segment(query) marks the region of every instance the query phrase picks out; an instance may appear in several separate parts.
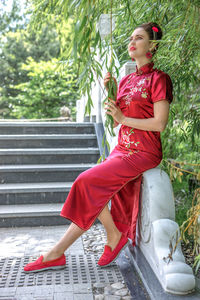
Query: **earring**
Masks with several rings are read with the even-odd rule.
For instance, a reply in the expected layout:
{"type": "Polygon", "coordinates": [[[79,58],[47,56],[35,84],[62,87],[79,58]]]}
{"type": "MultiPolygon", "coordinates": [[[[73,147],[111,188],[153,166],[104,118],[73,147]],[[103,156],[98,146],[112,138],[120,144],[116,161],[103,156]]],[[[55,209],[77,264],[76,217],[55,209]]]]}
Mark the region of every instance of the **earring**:
{"type": "Polygon", "coordinates": [[[152,54],[149,50],[146,54],[147,59],[148,58],[152,58],[152,54]]]}
{"type": "Polygon", "coordinates": [[[130,59],[133,61],[135,61],[135,59],[133,58],[130,59]]]}

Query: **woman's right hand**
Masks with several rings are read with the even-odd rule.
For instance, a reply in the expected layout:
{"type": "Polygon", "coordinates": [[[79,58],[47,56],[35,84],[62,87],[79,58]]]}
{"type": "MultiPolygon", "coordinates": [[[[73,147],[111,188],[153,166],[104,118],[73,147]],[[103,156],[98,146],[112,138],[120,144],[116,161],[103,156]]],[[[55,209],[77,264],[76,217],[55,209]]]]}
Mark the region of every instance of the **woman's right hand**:
{"type": "MultiPolygon", "coordinates": [[[[108,84],[110,80],[111,74],[108,72],[107,72],[104,78],[104,86],[108,92],[109,89],[109,85],[108,84]]],[[[112,77],[112,79],[113,79],[116,86],[117,89],[117,82],[115,78],[116,77],[112,77]]]]}

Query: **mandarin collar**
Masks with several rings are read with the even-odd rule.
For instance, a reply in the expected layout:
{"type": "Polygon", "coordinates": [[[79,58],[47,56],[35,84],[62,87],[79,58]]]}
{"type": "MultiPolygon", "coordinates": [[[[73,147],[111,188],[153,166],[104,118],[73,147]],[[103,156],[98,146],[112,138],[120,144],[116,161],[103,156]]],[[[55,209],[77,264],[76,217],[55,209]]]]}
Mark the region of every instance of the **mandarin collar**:
{"type": "Polygon", "coordinates": [[[154,62],[150,62],[144,65],[138,69],[137,64],[136,66],[136,70],[135,74],[138,75],[140,75],[150,73],[152,72],[154,64],[154,62]]]}

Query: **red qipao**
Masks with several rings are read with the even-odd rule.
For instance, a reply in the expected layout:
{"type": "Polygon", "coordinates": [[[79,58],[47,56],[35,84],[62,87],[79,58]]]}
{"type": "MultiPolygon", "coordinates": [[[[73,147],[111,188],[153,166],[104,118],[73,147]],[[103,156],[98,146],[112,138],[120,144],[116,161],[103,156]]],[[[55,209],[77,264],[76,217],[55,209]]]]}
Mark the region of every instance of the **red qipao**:
{"type": "MultiPolygon", "coordinates": [[[[84,230],[88,230],[94,222],[106,205],[111,199],[111,215],[118,229],[131,239],[134,247],[135,243],[136,225],[139,206],[139,200],[142,177],[142,173],[149,169],[154,168],[162,161],[162,148],[160,136],[160,132],[141,130],[122,125],[119,131],[118,143],[114,149],[105,161],[80,174],[74,182],[67,198],[61,211],[61,216],[69,219],[84,230]]],[[[173,87],[169,75],[157,69],[153,69],[154,63],[150,62],[139,69],[136,66],[136,72],[130,74],[122,78],[120,82],[117,97],[117,104],[125,116],[134,118],[143,119],[154,117],[153,103],[162,100],[168,100],[170,104],[173,98],[172,91],[173,87]]]]}

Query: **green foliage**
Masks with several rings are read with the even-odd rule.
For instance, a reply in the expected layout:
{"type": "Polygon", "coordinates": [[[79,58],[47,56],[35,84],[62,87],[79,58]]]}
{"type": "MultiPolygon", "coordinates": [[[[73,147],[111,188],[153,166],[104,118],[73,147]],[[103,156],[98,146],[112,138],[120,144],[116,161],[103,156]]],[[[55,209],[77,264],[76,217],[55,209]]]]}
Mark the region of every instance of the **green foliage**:
{"type": "MultiPolygon", "coordinates": [[[[113,46],[122,65],[129,58],[127,50],[128,39],[135,27],[142,23],[153,21],[157,22],[163,30],[163,38],[159,43],[159,50],[154,58],[155,66],[166,72],[171,76],[174,87],[174,101],[172,108],[168,129],[163,134],[163,139],[165,141],[164,149],[169,139],[171,146],[166,147],[166,154],[176,158],[179,142],[186,142],[196,151],[199,138],[200,119],[199,116],[199,85],[200,77],[199,73],[200,59],[199,44],[200,28],[199,24],[200,6],[198,1],[191,1],[185,0],[181,1],[175,0],[168,1],[160,0],[140,1],[142,0],[128,1],[124,0],[119,2],[114,0],[112,2],[112,9],[116,22],[116,28],[113,34],[114,36],[113,46]],[[181,121],[183,127],[178,134],[178,143],[174,144],[173,140],[178,130],[173,126],[169,126],[173,123],[172,117],[181,121]]],[[[110,13],[111,6],[111,1],[100,1],[82,0],[84,1],[55,0],[50,2],[43,0],[32,0],[34,10],[32,24],[37,27],[39,19],[45,21],[51,16],[60,16],[64,21],[70,16],[73,20],[71,30],[71,43],[66,47],[62,53],[64,58],[78,63],[79,71],[79,85],[81,93],[88,95],[88,102],[85,110],[89,113],[92,105],[92,100],[90,96],[90,89],[92,82],[96,80],[96,76],[102,76],[100,67],[96,60],[96,55],[97,49],[99,49],[103,60],[108,60],[109,52],[105,50],[105,44],[101,42],[99,31],[96,28],[99,18],[102,13],[110,13]]]]}
{"type": "Polygon", "coordinates": [[[189,187],[189,185],[188,176],[184,174],[181,183],[178,179],[178,178],[172,181],[173,190],[176,201],[175,206],[176,219],[175,220],[179,225],[180,226],[187,217],[187,212],[191,206],[193,196],[189,187]]]}
{"type": "MultiPolygon", "coordinates": [[[[60,106],[67,105],[71,109],[73,120],[75,117],[75,101],[79,96],[77,89],[78,82],[75,84],[77,76],[76,64],[63,60],[58,63],[57,59],[61,53],[61,48],[66,49],[71,41],[70,33],[72,20],[63,21],[59,16],[51,16],[45,23],[37,22],[41,25],[34,29],[26,23],[25,29],[10,31],[1,36],[0,41],[1,45],[0,60],[0,118],[43,118],[58,117],[60,106]],[[55,71],[55,65],[59,66],[55,71]]],[[[29,6],[29,13],[31,13],[31,6],[29,6]]]]}
{"type": "Polygon", "coordinates": [[[77,98],[77,92],[75,76],[71,67],[69,67],[63,70],[60,68],[58,59],[53,59],[47,62],[45,61],[35,62],[31,57],[27,60],[27,64],[22,64],[22,70],[28,71],[28,81],[14,86],[9,87],[15,90],[18,90],[18,94],[14,97],[10,96],[8,100],[10,104],[11,111],[10,116],[16,118],[55,118],[60,116],[60,108],[65,105],[69,107],[72,113],[72,116],[75,121],[75,111],[74,109],[77,98]]]}
{"type": "Polygon", "coordinates": [[[194,268],[195,266],[195,274],[197,274],[197,273],[200,268],[200,254],[196,256],[195,259],[193,266],[194,268]]]}
{"type": "Polygon", "coordinates": [[[29,79],[27,70],[22,68],[22,64],[25,63],[28,57],[32,57],[37,62],[41,60],[47,61],[52,59],[54,57],[58,57],[60,53],[60,48],[58,36],[55,30],[52,26],[45,24],[38,32],[34,32],[30,30],[19,30],[15,32],[9,32],[1,37],[0,43],[1,41],[0,64],[0,117],[9,118],[12,110],[12,105],[11,100],[18,95],[18,89],[14,88],[16,84],[17,85],[24,82],[27,82],[29,79]]]}
{"type": "Polygon", "coordinates": [[[24,27],[25,21],[23,20],[23,16],[20,15],[20,4],[18,0],[13,0],[12,3],[11,11],[6,11],[5,9],[7,5],[7,1],[5,0],[1,0],[0,7],[0,33],[3,34],[10,31],[16,31],[17,29],[21,29],[24,27]]]}
{"type": "MultiPolygon", "coordinates": [[[[90,91],[91,85],[96,79],[96,75],[101,77],[101,71],[102,67],[96,59],[97,48],[101,43],[100,35],[98,31],[96,33],[96,28],[97,20],[104,10],[102,7],[99,12],[93,2],[83,1],[63,1],[55,0],[54,2],[48,3],[45,1],[32,0],[35,9],[33,12],[33,18],[32,25],[34,28],[38,28],[39,20],[43,20],[45,22],[51,18],[62,17],[63,22],[70,17],[72,17],[72,24],[70,32],[71,41],[66,48],[62,47],[62,55],[63,59],[72,61],[78,65],[79,85],[81,94],[87,94],[88,98],[88,102],[86,106],[86,111],[90,113],[92,102],[90,91]]],[[[104,7],[103,1],[99,1],[100,5],[104,7]]]]}
{"type": "MultiPolygon", "coordinates": [[[[105,100],[105,101],[109,102],[111,98],[113,100],[117,98],[117,87],[114,81],[113,76],[114,60],[112,56],[111,60],[110,67],[109,65],[108,71],[111,75],[108,85],[108,95],[105,100]]],[[[114,121],[112,116],[110,115],[106,115],[105,125],[108,129],[109,132],[111,136],[115,136],[115,133],[113,129],[114,121]]]]}

